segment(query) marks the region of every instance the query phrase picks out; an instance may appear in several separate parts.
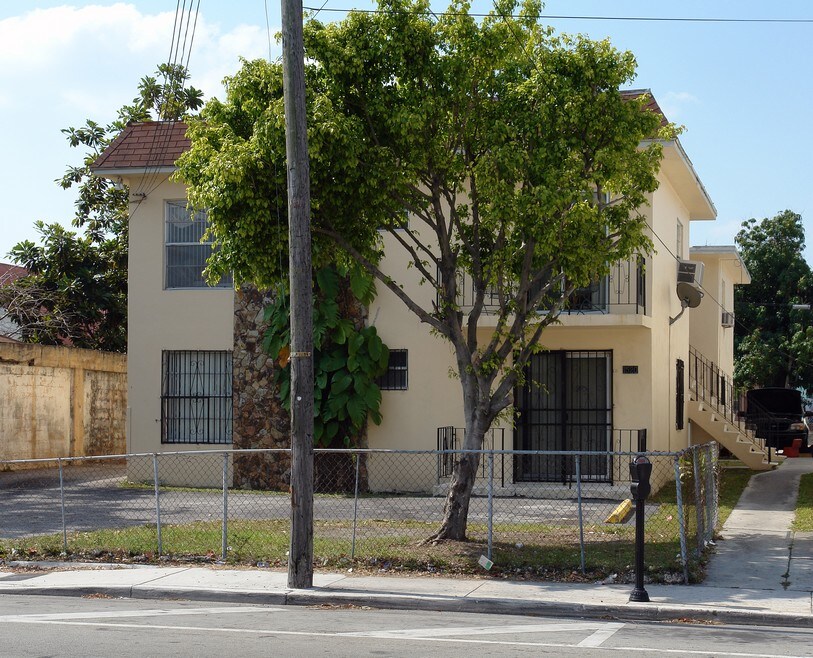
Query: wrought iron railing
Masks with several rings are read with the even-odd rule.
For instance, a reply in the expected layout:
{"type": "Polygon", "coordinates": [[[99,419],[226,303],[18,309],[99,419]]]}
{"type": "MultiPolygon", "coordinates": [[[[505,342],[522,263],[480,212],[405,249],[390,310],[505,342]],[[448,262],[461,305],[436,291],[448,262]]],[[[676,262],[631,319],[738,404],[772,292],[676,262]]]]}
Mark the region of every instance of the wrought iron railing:
{"type": "MultiPolygon", "coordinates": [[[[646,275],[643,258],[614,264],[607,275],[600,280],[589,285],[575,290],[562,308],[561,314],[566,315],[589,314],[646,314],[646,275]]],[[[470,277],[459,271],[457,278],[457,304],[464,313],[474,306],[477,291],[470,277]]],[[[500,291],[495,287],[489,287],[484,292],[483,310],[487,313],[496,312],[500,307],[500,291]]],[[[509,298],[514,294],[509,286],[504,292],[509,298]]]]}
{"type": "MultiPolygon", "coordinates": [[[[555,455],[526,453],[513,455],[501,454],[497,457],[495,478],[499,478],[500,486],[504,488],[506,467],[512,473],[515,482],[558,482],[569,484],[575,481],[576,475],[572,455],[584,453],[583,460],[584,469],[582,475],[586,478],[596,482],[613,483],[625,465],[612,456],[619,454],[642,453],[647,451],[647,429],[608,429],[603,432],[609,440],[606,452],[601,451],[585,453],[584,450],[560,451],[555,455]]],[[[463,449],[465,428],[446,426],[437,429],[437,466],[438,482],[451,475],[458,455],[454,452],[463,449]]],[[[486,434],[482,451],[505,451],[505,428],[491,428],[486,434]]],[[[482,459],[479,466],[479,477],[486,477],[486,464],[482,459]]]]}
{"type": "MultiPolygon", "coordinates": [[[[465,428],[448,426],[437,428],[437,448],[439,452],[437,461],[438,481],[452,474],[457,456],[455,452],[464,449],[465,428]]],[[[504,428],[491,428],[485,433],[482,450],[505,450],[505,443],[504,438],[505,432],[504,428]]],[[[500,459],[500,477],[501,487],[505,484],[504,460],[500,459]]],[[[480,467],[480,477],[486,477],[486,463],[481,460],[480,467]]]]}
{"type": "MultiPolygon", "coordinates": [[[[735,386],[733,380],[712,361],[704,356],[694,347],[690,347],[689,358],[689,389],[696,399],[703,402],[714,410],[716,414],[747,436],[761,449],[765,449],[765,441],[748,434],[756,428],[746,414],[746,392],[735,386]]],[[[762,409],[752,400],[750,418],[768,414],[767,410],[762,409]]]]}

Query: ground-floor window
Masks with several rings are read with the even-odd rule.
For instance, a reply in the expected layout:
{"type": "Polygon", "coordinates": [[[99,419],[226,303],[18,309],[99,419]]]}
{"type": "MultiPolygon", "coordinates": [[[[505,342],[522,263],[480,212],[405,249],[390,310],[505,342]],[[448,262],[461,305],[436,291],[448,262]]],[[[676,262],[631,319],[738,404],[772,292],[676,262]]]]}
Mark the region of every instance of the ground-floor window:
{"type": "Polygon", "coordinates": [[[389,349],[389,358],[387,370],[376,382],[381,390],[408,390],[408,349],[389,349]]]}
{"type": "Polygon", "coordinates": [[[163,351],[162,356],[161,424],[161,443],[189,443],[232,444],[232,351],[200,351],[184,350],[180,351],[163,351]]]}

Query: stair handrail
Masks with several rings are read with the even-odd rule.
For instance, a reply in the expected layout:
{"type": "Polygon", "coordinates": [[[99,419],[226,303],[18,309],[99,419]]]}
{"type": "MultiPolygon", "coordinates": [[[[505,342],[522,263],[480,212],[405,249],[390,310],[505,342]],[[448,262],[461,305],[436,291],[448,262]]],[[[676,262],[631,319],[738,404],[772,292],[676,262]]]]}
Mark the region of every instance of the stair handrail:
{"type": "Polygon", "coordinates": [[[712,361],[699,352],[696,348],[690,346],[689,357],[689,389],[698,399],[712,406],[716,412],[731,424],[736,426],[741,433],[750,438],[756,444],[761,446],[764,441],[752,439],[747,433],[748,426],[743,411],[745,396],[745,391],[736,387],[731,378],[712,361]]]}

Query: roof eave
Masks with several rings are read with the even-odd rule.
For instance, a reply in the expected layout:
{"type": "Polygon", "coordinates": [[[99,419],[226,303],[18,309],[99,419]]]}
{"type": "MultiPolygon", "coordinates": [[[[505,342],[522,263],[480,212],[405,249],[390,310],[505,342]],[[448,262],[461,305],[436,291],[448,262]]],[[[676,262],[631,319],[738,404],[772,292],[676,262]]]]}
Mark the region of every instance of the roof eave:
{"type": "Polygon", "coordinates": [[[128,177],[152,175],[157,174],[171,174],[178,170],[176,166],[153,166],[151,167],[133,167],[111,168],[90,168],[93,175],[103,178],[119,177],[128,176],[128,177]]]}
{"type": "Polygon", "coordinates": [[[643,147],[656,143],[661,144],[663,148],[663,156],[661,168],[678,190],[689,212],[689,219],[697,221],[708,221],[716,219],[717,213],[715,206],[680,142],[676,139],[668,140],[651,139],[642,141],[643,147]]]}

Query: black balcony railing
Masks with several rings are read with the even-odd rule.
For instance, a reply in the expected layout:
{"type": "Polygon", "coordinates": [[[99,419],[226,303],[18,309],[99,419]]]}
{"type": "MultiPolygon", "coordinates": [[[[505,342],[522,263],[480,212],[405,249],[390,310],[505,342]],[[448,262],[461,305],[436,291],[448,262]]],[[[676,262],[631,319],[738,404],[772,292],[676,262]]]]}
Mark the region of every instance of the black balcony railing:
{"type": "MultiPolygon", "coordinates": [[[[588,314],[646,314],[646,275],[643,257],[636,260],[619,263],[612,266],[608,275],[588,286],[576,289],[570,296],[560,312],[565,315],[588,314]]],[[[457,304],[464,312],[474,305],[476,297],[476,290],[470,277],[458,272],[457,281],[457,304]]],[[[484,309],[485,313],[496,312],[500,307],[500,292],[497,287],[489,287],[484,292],[484,309]]],[[[509,299],[513,296],[514,292],[509,288],[502,292],[509,299]]]]}

